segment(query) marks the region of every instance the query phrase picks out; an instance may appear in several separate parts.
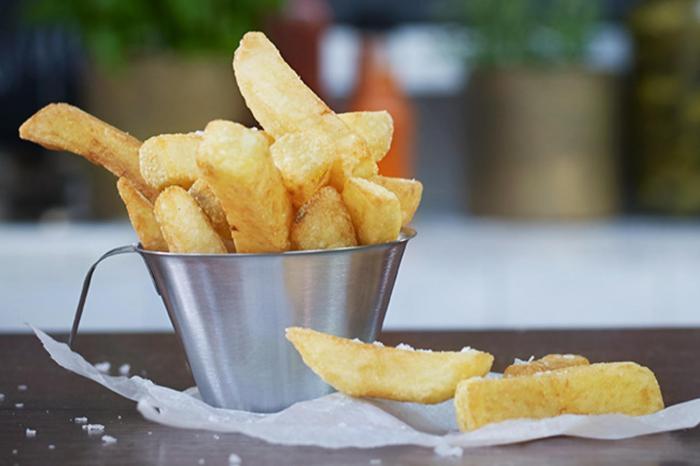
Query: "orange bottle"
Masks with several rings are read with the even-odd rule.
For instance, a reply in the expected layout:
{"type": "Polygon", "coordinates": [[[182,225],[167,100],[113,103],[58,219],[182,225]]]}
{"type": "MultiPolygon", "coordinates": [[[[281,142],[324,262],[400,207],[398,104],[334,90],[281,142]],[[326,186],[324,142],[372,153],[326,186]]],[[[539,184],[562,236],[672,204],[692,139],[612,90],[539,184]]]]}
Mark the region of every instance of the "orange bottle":
{"type": "Polygon", "coordinates": [[[414,111],[411,103],[392,73],[386,56],[384,44],[380,36],[370,35],[363,39],[360,65],[356,89],[350,101],[350,107],[352,111],[363,111],[386,110],[391,114],[394,124],[394,132],[391,147],[386,156],[379,163],[380,175],[409,178],[414,176],[413,152],[414,132],[414,111]]]}

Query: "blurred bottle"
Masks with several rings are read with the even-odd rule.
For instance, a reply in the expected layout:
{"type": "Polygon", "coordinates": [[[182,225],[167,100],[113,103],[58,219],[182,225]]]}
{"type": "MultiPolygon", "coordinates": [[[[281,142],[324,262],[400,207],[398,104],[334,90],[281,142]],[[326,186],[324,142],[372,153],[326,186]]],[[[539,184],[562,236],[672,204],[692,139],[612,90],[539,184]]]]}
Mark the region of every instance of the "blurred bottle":
{"type": "Polygon", "coordinates": [[[323,97],[320,82],[320,75],[319,52],[320,42],[326,29],[332,18],[331,10],[325,0],[292,0],[287,2],[280,15],[270,20],[268,28],[270,37],[279,49],[283,57],[300,76],[305,83],[318,95],[323,97]]]}
{"type": "Polygon", "coordinates": [[[672,214],[700,214],[700,80],[700,3],[695,0],[652,0],[639,5],[630,17],[636,47],[634,81],[631,117],[633,126],[632,143],[634,147],[635,189],[637,205],[643,209],[672,214]]]}
{"type": "Polygon", "coordinates": [[[413,150],[414,136],[414,109],[409,99],[394,76],[390,68],[386,53],[385,43],[382,36],[376,33],[369,33],[363,38],[357,85],[349,104],[351,111],[365,111],[386,110],[391,114],[394,124],[394,131],[391,148],[387,154],[379,163],[379,167],[381,175],[410,178],[414,176],[413,150]]]}

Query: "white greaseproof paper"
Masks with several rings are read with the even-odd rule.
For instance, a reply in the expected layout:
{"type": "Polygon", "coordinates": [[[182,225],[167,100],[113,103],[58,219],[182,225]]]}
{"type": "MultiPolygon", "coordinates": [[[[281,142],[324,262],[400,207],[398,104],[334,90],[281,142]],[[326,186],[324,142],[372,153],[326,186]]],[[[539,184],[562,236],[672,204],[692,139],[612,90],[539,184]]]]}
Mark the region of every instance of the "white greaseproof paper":
{"type": "Polygon", "coordinates": [[[435,448],[438,453],[461,454],[461,449],[448,447],[476,447],[508,444],[562,435],[599,439],[619,439],[694,427],[700,424],[700,399],[684,402],[650,415],[635,417],[623,415],[566,415],[540,420],[512,420],[486,426],[473,432],[461,433],[457,431],[452,400],[436,405],[422,405],[381,400],[357,399],[338,393],[312,400],[298,403],[278,413],[260,414],[212,407],[200,400],[195,388],[182,392],[158,385],[139,376],[112,376],[102,373],[63,343],[58,342],[40,330],[32,327],[51,357],[63,368],[90,379],[123,396],[137,402],[137,408],[145,418],[168,426],[243,434],[273,443],[288,445],[308,445],[329,448],[369,448],[393,445],[414,445],[435,448]]]}

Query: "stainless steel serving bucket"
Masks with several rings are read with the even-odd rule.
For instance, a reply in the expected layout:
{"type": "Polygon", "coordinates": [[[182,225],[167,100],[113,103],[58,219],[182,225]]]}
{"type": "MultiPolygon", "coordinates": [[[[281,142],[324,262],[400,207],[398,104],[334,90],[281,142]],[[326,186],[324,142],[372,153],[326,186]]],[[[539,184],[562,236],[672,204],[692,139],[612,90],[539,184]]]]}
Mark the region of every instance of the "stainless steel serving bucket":
{"type": "Polygon", "coordinates": [[[213,406],[260,412],[278,411],[298,401],[314,398],[328,393],[331,389],[306,367],[284,335],[284,328],[291,326],[303,326],[345,337],[373,341],[381,329],[406,243],[416,232],[405,228],[397,241],[383,244],[330,250],[289,252],[277,254],[175,254],[143,250],[138,246],[124,246],[108,252],[95,262],[86,275],[71,333],[70,344],[74,343],[93,272],[98,263],[112,255],[135,252],[143,258],[184,348],[202,399],[213,406]]]}

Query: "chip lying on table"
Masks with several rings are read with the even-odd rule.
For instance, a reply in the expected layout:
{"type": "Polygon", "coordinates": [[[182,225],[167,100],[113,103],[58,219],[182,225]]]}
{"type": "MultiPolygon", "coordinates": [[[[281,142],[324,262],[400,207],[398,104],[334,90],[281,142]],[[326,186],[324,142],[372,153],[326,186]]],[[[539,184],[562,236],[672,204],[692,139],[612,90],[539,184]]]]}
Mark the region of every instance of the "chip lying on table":
{"type": "Polygon", "coordinates": [[[396,347],[386,347],[378,343],[368,343],[342,338],[305,328],[292,327],[287,329],[286,336],[300,354],[305,364],[330,385],[342,392],[352,396],[381,398],[402,401],[425,403],[437,403],[450,399],[454,394],[455,388],[460,381],[468,378],[488,374],[494,360],[491,354],[468,348],[458,352],[417,350],[404,345],[396,347]]]}
{"type": "Polygon", "coordinates": [[[459,382],[454,400],[458,423],[461,430],[466,431],[473,430],[488,424],[511,419],[526,418],[537,419],[556,416],[562,414],[605,414],[616,413],[638,416],[652,413],[663,409],[664,405],[659,385],[652,371],[633,362],[603,363],[576,365],[560,369],[501,378],[473,378],[459,382]]]}
{"type": "Polygon", "coordinates": [[[393,133],[393,120],[387,111],[366,111],[336,114],[307,86],[284,60],[274,45],[261,32],[248,32],[241,40],[232,64],[240,92],[262,129],[248,128],[230,121],[211,121],[203,130],[188,133],[155,135],[143,142],[69,104],[50,104],[29,118],[20,128],[20,137],[50,149],[73,152],[105,168],[120,178],[119,191],[142,246],[147,249],[180,253],[277,253],[289,250],[328,249],[389,242],[398,239],[401,229],[411,221],[422,197],[422,185],[419,181],[381,176],[377,164],[389,151],[393,133]]]}

